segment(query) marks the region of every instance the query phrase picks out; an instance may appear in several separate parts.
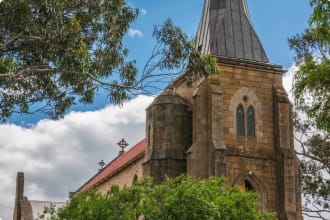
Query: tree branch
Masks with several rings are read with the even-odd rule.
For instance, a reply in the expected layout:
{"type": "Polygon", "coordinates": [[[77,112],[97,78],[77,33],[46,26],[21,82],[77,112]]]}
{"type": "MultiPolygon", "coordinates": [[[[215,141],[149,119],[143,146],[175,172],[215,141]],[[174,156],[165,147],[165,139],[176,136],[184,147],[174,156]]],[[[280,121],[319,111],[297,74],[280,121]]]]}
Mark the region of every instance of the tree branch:
{"type": "Polygon", "coordinates": [[[0,74],[0,78],[5,78],[10,77],[12,78],[25,76],[29,74],[36,74],[55,73],[72,74],[77,75],[86,76],[90,78],[101,85],[108,87],[118,88],[127,89],[135,89],[139,88],[135,85],[127,85],[115,83],[111,83],[103,81],[99,79],[90,73],[81,73],[81,72],[65,70],[60,68],[52,68],[46,65],[45,66],[41,66],[29,67],[16,72],[16,73],[13,72],[4,74],[0,74]]]}
{"type": "Polygon", "coordinates": [[[13,43],[21,37],[18,35],[13,35],[15,36],[11,37],[12,38],[7,41],[7,42],[0,46],[0,51],[4,51],[9,45],[13,43]]]}

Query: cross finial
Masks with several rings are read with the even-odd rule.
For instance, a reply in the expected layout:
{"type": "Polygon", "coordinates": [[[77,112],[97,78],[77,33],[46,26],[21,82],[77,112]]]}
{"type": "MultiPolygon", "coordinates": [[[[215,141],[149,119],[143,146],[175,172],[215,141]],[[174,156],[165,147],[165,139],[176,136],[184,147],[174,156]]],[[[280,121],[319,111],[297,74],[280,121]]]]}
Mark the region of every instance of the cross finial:
{"type": "Polygon", "coordinates": [[[124,153],[126,151],[124,149],[129,145],[125,140],[123,137],[117,144],[121,149],[120,154],[124,153]]]}
{"type": "Polygon", "coordinates": [[[98,161],[98,165],[100,166],[99,171],[101,171],[105,166],[106,165],[104,161],[102,159],[99,163],[98,161]]]}

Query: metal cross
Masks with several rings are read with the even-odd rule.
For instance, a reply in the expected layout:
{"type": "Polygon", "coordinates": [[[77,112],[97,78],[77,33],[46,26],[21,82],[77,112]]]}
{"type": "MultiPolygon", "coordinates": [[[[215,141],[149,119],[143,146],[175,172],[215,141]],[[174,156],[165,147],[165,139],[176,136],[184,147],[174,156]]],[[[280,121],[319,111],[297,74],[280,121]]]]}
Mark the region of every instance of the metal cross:
{"type": "Polygon", "coordinates": [[[99,164],[101,170],[102,169],[105,167],[105,163],[102,159],[99,163],[98,161],[98,166],[99,164]]]}
{"type": "Polygon", "coordinates": [[[123,153],[125,148],[129,145],[125,140],[123,137],[117,144],[121,149],[121,151],[119,152],[123,153]]]}
{"type": "Polygon", "coordinates": [[[249,96],[248,95],[244,95],[242,99],[245,101],[243,102],[247,102],[249,98],[249,96]]]}

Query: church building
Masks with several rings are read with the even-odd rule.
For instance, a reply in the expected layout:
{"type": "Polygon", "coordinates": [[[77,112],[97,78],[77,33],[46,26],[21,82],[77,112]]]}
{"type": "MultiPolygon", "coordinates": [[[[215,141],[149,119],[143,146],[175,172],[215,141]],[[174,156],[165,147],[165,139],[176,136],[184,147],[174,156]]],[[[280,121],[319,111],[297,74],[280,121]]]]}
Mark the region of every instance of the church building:
{"type": "Polygon", "coordinates": [[[216,58],[221,72],[219,76],[212,76],[191,87],[187,86],[184,74],[174,81],[158,96],[154,100],[146,110],[146,135],[145,139],[117,157],[77,190],[76,193],[95,187],[104,193],[111,184],[130,185],[143,176],[152,176],[156,183],[161,183],[167,177],[174,177],[184,173],[201,178],[207,178],[213,176],[223,176],[228,179],[228,183],[234,186],[238,186],[243,190],[254,190],[258,196],[260,208],[272,212],[276,212],[280,220],[302,220],[299,163],[294,150],[293,136],[292,107],[282,83],[282,77],[285,71],[281,66],[270,63],[254,28],[249,14],[246,0],[205,0],[202,15],[196,36],[197,46],[203,54],[210,54],[216,58]]]}

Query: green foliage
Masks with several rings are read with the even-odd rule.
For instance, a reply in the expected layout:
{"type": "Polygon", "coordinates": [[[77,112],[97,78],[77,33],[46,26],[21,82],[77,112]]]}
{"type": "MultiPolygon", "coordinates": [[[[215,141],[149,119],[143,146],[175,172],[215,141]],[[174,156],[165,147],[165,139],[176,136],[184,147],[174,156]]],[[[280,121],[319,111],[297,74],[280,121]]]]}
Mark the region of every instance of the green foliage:
{"type": "MultiPolygon", "coordinates": [[[[124,0],[113,0],[109,1],[97,0],[93,1],[79,0],[66,1],[62,0],[5,0],[0,5],[0,79],[1,95],[0,118],[4,119],[14,112],[27,113],[31,104],[41,102],[45,105],[41,110],[46,112],[53,118],[63,115],[68,108],[79,98],[79,102],[86,103],[92,103],[95,92],[98,86],[95,81],[111,76],[119,80],[118,85],[130,86],[135,83],[136,69],[130,62],[126,61],[127,51],[122,44],[122,39],[131,23],[137,16],[137,10],[128,6],[124,0]]],[[[123,101],[127,96],[118,96],[113,99],[115,103],[123,101]]]]}
{"type": "Polygon", "coordinates": [[[203,77],[208,76],[219,76],[220,72],[219,66],[217,64],[217,59],[214,57],[208,54],[207,55],[203,55],[198,51],[192,51],[194,52],[190,54],[189,64],[188,65],[187,72],[190,73],[186,75],[186,78],[188,86],[190,86],[199,82],[203,77]]]}
{"type": "Polygon", "coordinates": [[[201,71],[190,67],[196,78],[202,77],[215,70],[207,66],[211,63],[204,60],[204,56],[190,56],[195,53],[193,41],[189,40],[183,32],[168,19],[162,26],[156,26],[153,34],[156,39],[156,45],[142,72],[138,73],[135,61],[127,59],[128,51],[123,44],[123,39],[130,25],[137,17],[138,11],[127,4],[125,0],[69,0],[5,0],[0,3],[0,119],[5,120],[14,112],[21,113],[45,112],[52,118],[57,118],[63,116],[71,106],[78,102],[88,104],[93,102],[95,92],[100,88],[108,92],[109,101],[114,104],[121,104],[137,94],[158,92],[181,73],[186,72],[190,57],[194,57],[196,65],[201,71]]]}
{"type": "Polygon", "coordinates": [[[12,57],[5,57],[7,58],[0,59],[0,74],[10,72],[13,70],[14,66],[14,62],[12,57]]]}
{"type": "Polygon", "coordinates": [[[44,209],[43,213],[38,216],[38,219],[51,220],[49,219],[55,218],[56,214],[58,209],[57,209],[55,204],[52,203],[48,206],[44,207],[44,209]]]}
{"type": "Polygon", "coordinates": [[[308,117],[315,121],[316,126],[321,129],[325,130],[330,135],[330,59],[323,60],[321,63],[310,55],[304,58],[304,62],[296,73],[294,78],[295,78],[294,90],[295,98],[297,104],[303,111],[307,113],[308,117]]]}
{"type": "Polygon", "coordinates": [[[165,219],[170,220],[210,220],[214,219],[233,220],[243,219],[248,220],[258,220],[256,219],[268,220],[275,219],[273,215],[269,213],[258,211],[256,195],[249,193],[245,193],[236,188],[228,186],[223,178],[211,178],[208,180],[201,180],[190,177],[181,176],[174,179],[168,179],[165,183],[158,185],[153,185],[150,179],[143,180],[130,187],[125,187],[119,190],[118,186],[112,186],[108,193],[104,195],[94,190],[81,193],[72,199],[68,206],[60,210],[58,214],[52,218],[55,220],[62,220],[66,219],[75,220],[97,220],[105,219],[128,220],[132,219],[159,220],[165,219]]]}
{"type": "MultiPolygon", "coordinates": [[[[308,121],[302,122],[296,119],[296,142],[300,144],[298,154],[302,156],[301,159],[301,178],[302,182],[301,185],[304,196],[306,200],[305,207],[304,207],[306,212],[317,209],[320,210],[330,210],[330,200],[329,196],[330,188],[330,181],[329,177],[330,171],[330,137],[325,133],[320,131],[316,131],[311,127],[313,127],[308,121]],[[298,139],[298,135],[300,136],[298,139]]],[[[326,212],[324,211],[319,213],[321,216],[326,212]]]]}
{"type": "Polygon", "coordinates": [[[330,25],[329,27],[330,21],[330,4],[328,0],[310,0],[311,4],[313,8],[313,12],[310,18],[310,21],[313,28],[317,34],[320,40],[320,42],[324,42],[324,43],[329,45],[330,43],[330,37],[329,39],[330,33],[330,25]]]}
{"type": "Polygon", "coordinates": [[[143,82],[143,90],[148,92],[159,91],[159,84],[161,89],[166,86],[180,75],[184,78],[189,86],[191,86],[198,82],[202,79],[211,75],[219,75],[220,71],[217,64],[216,58],[209,55],[202,55],[199,51],[195,49],[195,44],[194,40],[189,40],[179,27],[175,26],[169,18],[163,25],[155,26],[153,34],[157,42],[149,59],[144,68],[140,83],[143,82]],[[158,88],[155,87],[155,81],[158,85],[158,88]]]}
{"type": "Polygon", "coordinates": [[[294,78],[294,94],[297,106],[304,111],[311,120],[315,121],[316,127],[323,130],[330,134],[330,51],[330,2],[326,0],[311,0],[311,4],[314,9],[310,19],[310,26],[303,34],[297,35],[289,40],[290,47],[297,53],[296,59],[299,69],[294,78]]]}
{"type": "Polygon", "coordinates": [[[304,121],[296,120],[296,133],[297,135],[296,140],[300,145],[297,152],[301,157],[302,190],[307,201],[304,208],[306,215],[316,217],[322,219],[326,219],[326,213],[330,214],[330,181],[329,177],[330,173],[330,102],[330,1],[326,0],[310,0],[313,12],[310,18],[310,24],[308,29],[303,33],[295,36],[289,40],[290,47],[296,52],[296,61],[299,69],[294,76],[294,81],[293,90],[297,111],[306,115],[308,119],[304,121]]]}

